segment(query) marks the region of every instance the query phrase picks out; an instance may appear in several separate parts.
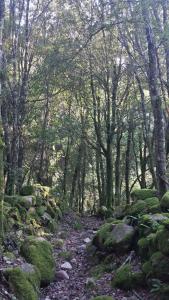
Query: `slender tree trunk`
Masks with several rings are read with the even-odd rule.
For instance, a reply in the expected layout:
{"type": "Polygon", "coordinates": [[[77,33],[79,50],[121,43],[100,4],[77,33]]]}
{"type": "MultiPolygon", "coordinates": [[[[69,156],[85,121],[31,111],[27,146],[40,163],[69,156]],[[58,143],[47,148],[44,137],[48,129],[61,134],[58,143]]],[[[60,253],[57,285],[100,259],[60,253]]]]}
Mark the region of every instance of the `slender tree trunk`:
{"type": "Polygon", "coordinates": [[[122,135],[122,131],[118,130],[117,132],[116,143],[116,152],[115,169],[115,200],[117,207],[120,203],[120,192],[121,180],[120,171],[121,167],[120,163],[121,157],[121,143],[122,135]]]}
{"type": "Polygon", "coordinates": [[[130,118],[129,122],[128,135],[127,142],[126,155],[126,159],[125,174],[125,178],[126,192],[126,196],[127,204],[131,203],[130,202],[130,180],[129,182],[130,178],[130,166],[131,152],[130,154],[131,150],[132,134],[132,127],[133,129],[132,123],[130,118]]]}
{"type": "Polygon", "coordinates": [[[0,207],[0,211],[2,223],[0,225],[1,230],[0,234],[3,238],[4,234],[3,214],[3,210],[4,190],[4,166],[3,153],[4,149],[2,135],[3,135],[2,118],[1,112],[2,104],[2,84],[3,78],[4,64],[3,60],[4,62],[3,55],[4,57],[3,50],[3,36],[4,22],[5,8],[5,4],[4,0],[1,0],[0,3],[0,74],[1,72],[0,77],[0,203],[1,203],[0,207]]]}
{"type": "Polygon", "coordinates": [[[149,87],[152,106],[153,110],[154,120],[154,125],[155,147],[155,153],[156,173],[158,186],[158,190],[161,197],[168,189],[168,184],[166,174],[166,156],[165,133],[165,124],[161,98],[160,93],[158,86],[158,70],[157,65],[156,48],[149,18],[149,12],[145,0],[142,0],[142,12],[145,25],[145,29],[148,48],[149,66],[148,78],[149,82],[149,87]]]}

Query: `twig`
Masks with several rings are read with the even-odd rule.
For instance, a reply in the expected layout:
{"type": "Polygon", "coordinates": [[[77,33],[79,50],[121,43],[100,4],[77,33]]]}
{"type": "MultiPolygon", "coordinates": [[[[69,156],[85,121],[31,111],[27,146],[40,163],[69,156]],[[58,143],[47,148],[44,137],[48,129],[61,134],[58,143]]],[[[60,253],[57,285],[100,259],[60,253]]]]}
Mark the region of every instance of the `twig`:
{"type": "Polygon", "coordinates": [[[143,299],[140,295],[139,296],[137,292],[133,291],[133,293],[139,300],[143,300],[143,299]]]}
{"type": "Polygon", "coordinates": [[[129,255],[126,259],[121,266],[122,267],[129,262],[131,262],[132,258],[134,254],[134,251],[131,251],[129,255]]]}

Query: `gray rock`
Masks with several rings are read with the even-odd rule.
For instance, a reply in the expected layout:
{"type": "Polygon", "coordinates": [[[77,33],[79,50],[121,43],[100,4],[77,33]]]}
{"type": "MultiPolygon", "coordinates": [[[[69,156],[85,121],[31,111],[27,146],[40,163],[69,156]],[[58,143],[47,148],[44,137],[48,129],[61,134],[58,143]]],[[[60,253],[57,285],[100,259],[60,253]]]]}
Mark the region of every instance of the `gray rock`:
{"type": "Polygon", "coordinates": [[[124,253],[130,249],[135,234],[135,230],[133,227],[123,223],[118,224],[108,223],[104,225],[103,225],[99,231],[98,231],[93,240],[93,244],[98,248],[105,251],[110,252],[122,252],[124,253]]]}
{"type": "Polygon", "coordinates": [[[86,244],[90,243],[91,241],[91,239],[89,238],[85,238],[84,241],[86,244]]]}
{"type": "Polygon", "coordinates": [[[63,269],[67,270],[71,270],[72,269],[72,265],[68,262],[66,262],[62,264],[61,267],[63,269]]]}
{"type": "Polygon", "coordinates": [[[62,280],[69,280],[69,276],[66,271],[62,270],[58,271],[56,274],[56,278],[62,280]]]}

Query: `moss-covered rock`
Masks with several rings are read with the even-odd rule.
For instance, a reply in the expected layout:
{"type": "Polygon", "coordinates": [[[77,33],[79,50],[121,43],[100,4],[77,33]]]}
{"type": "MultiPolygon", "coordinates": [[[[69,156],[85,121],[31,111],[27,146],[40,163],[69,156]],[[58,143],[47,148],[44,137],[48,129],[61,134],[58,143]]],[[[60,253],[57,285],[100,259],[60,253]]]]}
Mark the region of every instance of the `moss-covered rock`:
{"type": "Polygon", "coordinates": [[[157,251],[157,250],[156,234],[152,233],[147,236],[148,237],[141,238],[138,242],[139,256],[140,254],[141,258],[146,259],[150,257],[153,253],[157,251]]]}
{"type": "Polygon", "coordinates": [[[33,196],[29,195],[31,196],[26,196],[18,197],[18,204],[23,207],[27,209],[28,209],[32,206],[36,204],[36,198],[37,197],[33,196]]]}
{"type": "Polygon", "coordinates": [[[163,196],[161,200],[161,206],[162,210],[167,211],[169,210],[169,191],[167,191],[163,196]]]}
{"type": "Polygon", "coordinates": [[[155,252],[151,257],[149,261],[143,264],[142,268],[143,272],[147,275],[145,276],[155,278],[165,281],[163,282],[167,282],[169,279],[169,258],[164,255],[160,252],[155,252]]]}
{"type": "Polygon", "coordinates": [[[46,207],[47,207],[47,212],[53,219],[55,217],[56,213],[53,207],[48,203],[46,207]]]}
{"type": "Polygon", "coordinates": [[[156,197],[151,197],[153,198],[148,198],[145,200],[147,208],[148,213],[156,213],[160,212],[160,202],[158,198],[156,197]]]}
{"type": "Polygon", "coordinates": [[[144,276],[143,272],[139,271],[137,272],[133,272],[130,264],[127,264],[121,267],[117,270],[113,279],[112,282],[113,287],[122,288],[120,289],[128,290],[138,286],[142,286],[144,283],[144,276]]]}
{"type": "Polygon", "coordinates": [[[40,274],[36,267],[33,266],[29,264],[23,264],[22,266],[14,268],[11,268],[4,271],[4,275],[6,278],[13,293],[14,293],[18,300],[38,300],[38,293],[40,285],[40,274]]]}
{"type": "Polygon", "coordinates": [[[134,216],[138,216],[147,213],[152,213],[154,214],[160,212],[160,202],[158,198],[156,197],[151,197],[153,198],[148,198],[144,200],[138,200],[131,205],[126,208],[126,214],[134,216]]]}
{"type": "Polygon", "coordinates": [[[158,246],[159,251],[166,255],[169,255],[169,231],[166,229],[161,229],[163,230],[159,230],[156,235],[157,246],[158,246]]]}
{"type": "Polygon", "coordinates": [[[58,228],[57,220],[56,219],[52,219],[48,222],[47,227],[49,230],[49,232],[56,233],[56,232],[58,228]]]}
{"type": "Polygon", "coordinates": [[[145,261],[147,262],[143,263],[142,268],[143,273],[147,276],[145,277],[150,277],[151,276],[153,272],[151,262],[149,261],[145,261]]]}
{"type": "Polygon", "coordinates": [[[140,237],[144,237],[150,234],[150,233],[154,233],[162,227],[163,221],[169,219],[165,216],[162,215],[164,214],[145,214],[141,216],[140,215],[138,222],[139,233],[140,237]]]}
{"type": "Polygon", "coordinates": [[[36,213],[37,211],[38,216],[42,217],[44,213],[45,213],[47,209],[45,205],[41,206],[40,206],[36,208],[36,213]]]}
{"type": "Polygon", "coordinates": [[[169,279],[169,258],[165,256],[160,252],[156,252],[151,256],[150,260],[152,265],[153,273],[154,276],[165,281],[168,281],[169,279]]]}
{"type": "Polygon", "coordinates": [[[62,217],[62,212],[60,208],[61,207],[56,206],[55,209],[55,219],[56,217],[59,221],[62,217]]]}
{"type": "Polygon", "coordinates": [[[35,195],[40,197],[42,200],[47,200],[50,195],[50,187],[46,186],[43,186],[39,184],[35,184],[34,187],[34,193],[35,195]]]}
{"type": "Polygon", "coordinates": [[[93,243],[98,249],[110,252],[124,252],[128,251],[131,247],[135,233],[135,231],[133,227],[125,224],[124,223],[118,224],[111,223],[107,223],[102,226],[101,227],[96,234],[93,240],[93,243]]]}
{"type": "Polygon", "coordinates": [[[30,263],[34,265],[39,269],[41,276],[41,281],[42,285],[45,285],[49,283],[53,280],[55,272],[55,264],[52,252],[52,247],[50,243],[44,239],[40,238],[36,238],[30,237],[25,240],[21,247],[21,253],[26,260],[30,263]]]}
{"type": "Polygon", "coordinates": [[[127,208],[126,212],[128,215],[137,216],[143,214],[145,214],[147,211],[147,207],[146,202],[142,200],[138,200],[138,201],[133,203],[132,205],[127,208]]]}
{"type": "Polygon", "coordinates": [[[25,196],[33,195],[35,190],[34,187],[35,186],[30,185],[26,185],[22,187],[20,193],[20,195],[25,196]]]}
{"type": "Polygon", "coordinates": [[[18,201],[19,196],[18,195],[14,196],[4,195],[4,202],[11,204],[9,205],[13,207],[17,205],[16,204],[18,203],[18,201]]]}
{"type": "Polygon", "coordinates": [[[144,188],[146,189],[134,189],[131,194],[132,199],[135,200],[144,200],[148,198],[156,197],[157,193],[157,191],[156,190],[148,189],[144,188]]]}

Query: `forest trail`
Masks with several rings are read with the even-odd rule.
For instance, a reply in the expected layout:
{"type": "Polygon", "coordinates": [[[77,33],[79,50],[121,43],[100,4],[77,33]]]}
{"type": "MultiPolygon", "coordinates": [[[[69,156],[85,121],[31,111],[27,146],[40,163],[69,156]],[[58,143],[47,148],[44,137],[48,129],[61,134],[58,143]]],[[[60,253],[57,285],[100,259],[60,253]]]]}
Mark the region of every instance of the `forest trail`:
{"type": "MultiPolygon", "coordinates": [[[[92,276],[91,269],[97,264],[91,255],[86,251],[86,244],[85,239],[92,239],[96,231],[103,222],[99,219],[93,216],[88,216],[77,218],[76,214],[67,214],[63,219],[59,227],[57,234],[51,237],[51,241],[54,247],[54,255],[56,259],[56,270],[60,276],[63,277],[62,265],[66,262],[70,263],[67,267],[66,273],[69,277],[69,279],[61,279],[56,277],[55,282],[51,283],[48,287],[42,289],[40,300],[48,300],[52,299],[59,300],[90,300],[93,296],[104,295],[111,296],[118,300],[135,300],[142,299],[146,300],[151,299],[148,295],[146,290],[140,290],[135,293],[128,291],[122,291],[118,289],[112,289],[111,285],[111,281],[113,273],[111,272],[105,272],[97,279],[92,276]],[[69,268],[71,264],[72,269],[69,268]]],[[[127,256],[126,256],[116,258],[120,264],[124,262],[127,256]]],[[[96,274],[98,275],[96,270],[96,274]]]]}

